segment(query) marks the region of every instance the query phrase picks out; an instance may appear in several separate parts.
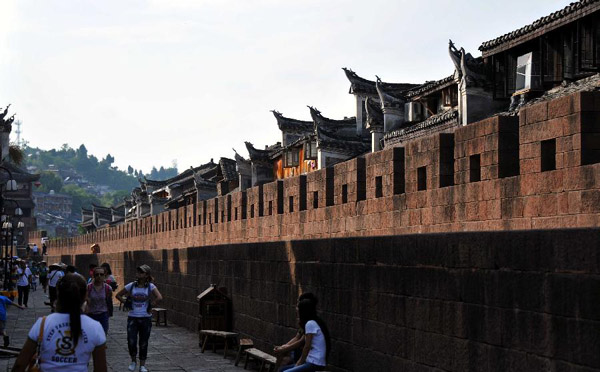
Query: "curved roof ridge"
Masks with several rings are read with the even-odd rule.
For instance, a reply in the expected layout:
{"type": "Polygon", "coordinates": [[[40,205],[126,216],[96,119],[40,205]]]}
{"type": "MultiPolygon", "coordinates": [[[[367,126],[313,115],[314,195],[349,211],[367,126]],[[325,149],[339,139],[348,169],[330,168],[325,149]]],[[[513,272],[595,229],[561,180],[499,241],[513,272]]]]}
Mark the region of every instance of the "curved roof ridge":
{"type": "MultiPolygon", "coordinates": [[[[483,42],[478,49],[483,52],[494,48],[506,42],[514,40],[527,35],[545,26],[553,24],[560,24],[564,18],[578,12],[585,10],[590,7],[593,7],[592,11],[596,8],[600,8],[600,0],[579,0],[581,1],[574,2],[561,9],[550,14],[537,19],[533,22],[518,29],[507,33],[493,39],[483,42]]],[[[586,15],[585,13],[580,16],[586,15]]]]}

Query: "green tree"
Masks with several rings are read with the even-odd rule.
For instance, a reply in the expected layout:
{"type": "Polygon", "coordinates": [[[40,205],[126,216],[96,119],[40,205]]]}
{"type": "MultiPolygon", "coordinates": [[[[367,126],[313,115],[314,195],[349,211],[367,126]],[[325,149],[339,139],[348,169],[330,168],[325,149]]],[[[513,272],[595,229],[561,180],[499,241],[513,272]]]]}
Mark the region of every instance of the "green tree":
{"type": "Polygon", "coordinates": [[[91,208],[92,204],[101,205],[100,200],[94,195],[90,194],[84,189],[76,185],[67,185],[63,187],[62,192],[71,196],[73,200],[72,209],[72,214],[76,215],[80,214],[81,208],[85,208],[87,209],[91,208]]]}
{"type": "Polygon", "coordinates": [[[121,203],[125,197],[129,196],[131,193],[131,191],[125,190],[119,190],[109,193],[105,194],[101,199],[101,204],[104,206],[108,207],[116,205],[121,203]]]}
{"type": "Polygon", "coordinates": [[[41,173],[40,177],[40,181],[41,185],[39,191],[45,192],[49,192],[53,189],[56,193],[61,192],[63,185],[62,179],[54,172],[45,171],[41,173]]]}

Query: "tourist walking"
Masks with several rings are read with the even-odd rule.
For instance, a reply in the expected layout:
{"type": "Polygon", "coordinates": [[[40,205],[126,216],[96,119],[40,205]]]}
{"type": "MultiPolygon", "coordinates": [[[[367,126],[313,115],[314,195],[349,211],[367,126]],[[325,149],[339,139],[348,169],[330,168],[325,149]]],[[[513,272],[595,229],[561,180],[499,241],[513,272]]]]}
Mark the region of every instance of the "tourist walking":
{"type": "Polygon", "coordinates": [[[29,332],[28,337],[12,369],[13,372],[22,372],[34,358],[39,342],[39,359],[41,370],[45,372],[64,371],[87,372],[89,360],[93,355],[94,372],[107,372],[106,357],[106,336],[100,324],[81,313],[81,308],[86,298],[87,292],[85,280],[80,276],[73,274],[67,274],[57,285],[58,298],[56,304],[56,312],[38,319],[29,332]]]}
{"type": "Polygon", "coordinates": [[[47,291],[48,277],[48,269],[45,261],[41,261],[40,263],[39,270],[39,280],[41,285],[42,285],[44,293],[48,292],[47,291]]]}
{"type": "Polygon", "coordinates": [[[113,314],[112,289],[105,281],[105,270],[101,267],[96,267],[93,272],[94,280],[87,285],[87,298],[86,313],[93,319],[99,322],[103,328],[106,335],[108,333],[109,325],[109,319],[113,314]]]}
{"type": "Polygon", "coordinates": [[[47,255],[47,247],[46,243],[42,243],[42,255],[47,255]]]}
{"type": "Polygon", "coordinates": [[[7,297],[0,295],[0,333],[3,337],[3,344],[5,348],[10,345],[9,337],[5,330],[6,326],[7,314],[7,307],[11,305],[15,306],[22,310],[24,309],[24,307],[15,303],[7,297]]]}
{"type": "Polygon", "coordinates": [[[314,303],[308,299],[304,299],[299,302],[297,307],[300,327],[304,330],[304,335],[305,341],[300,358],[296,364],[292,364],[282,368],[280,371],[297,372],[310,372],[322,370],[326,365],[326,359],[330,349],[330,341],[328,329],[325,324],[317,315],[314,303]]]}
{"type": "Polygon", "coordinates": [[[126,285],[117,293],[116,298],[123,303],[126,301],[122,296],[127,294],[127,302],[131,301],[131,309],[129,312],[127,322],[127,335],[128,349],[132,361],[128,368],[129,371],[135,371],[137,364],[136,362],[138,338],[139,336],[139,354],[140,372],[148,372],[145,363],[147,358],[148,342],[150,336],[152,324],[152,315],[151,310],[154,305],[163,299],[156,286],[152,283],[153,279],[151,275],[151,270],[149,266],[144,264],[140,266],[136,269],[136,281],[126,285]]]}
{"type": "Polygon", "coordinates": [[[18,300],[18,304],[27,307],[30,287],[32,279],[32,273],[28,266],[27,268],[26,262],[21,260],[19,263],[19,267],[17,270],[17,274],[18,278],[17,280],[18,300]]]}
{"type": "Polygon", "coordinates": [[[30,286],[31,290],[35,292],[37,290],[37,286],[39,279],[39,269],[38,265],[34,262],[33,261],[31,268],[32,275],[31,280],[31,284],[30,286]]]}
{"type": "Polygon", "coordinates": [[[63,271],[63,264],[57,263],[50,266],[50,272],[48,276],[49,294],[49,304],[53,311],[55,307],[55,302],[57,298],[57,291],[56,286],[60,279],[65,275],[63,271]]]}
{"type": "Polygon", "coordinates": [[[34,243],[32,249],[32,251],[33,257],[37,257],[39,253],[39,249],[37,245],[37,244],[34,243]]]}
{"type": "Polygon", "coordinates": [[[103,267],[105,271],[105,282],[110,285],[113,291],[114,291],[118,288],[118,284],[115,277],[112,275],[112,271],[110,265],[106,262],[101,264],[101,267],[103,267]]]}

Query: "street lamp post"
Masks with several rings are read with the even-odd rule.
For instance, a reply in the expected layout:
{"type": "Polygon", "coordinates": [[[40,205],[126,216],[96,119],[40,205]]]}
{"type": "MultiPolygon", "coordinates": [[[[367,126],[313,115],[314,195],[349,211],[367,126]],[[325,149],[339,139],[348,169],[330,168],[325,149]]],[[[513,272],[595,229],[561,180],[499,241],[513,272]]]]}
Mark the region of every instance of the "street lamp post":
{"type": "Polygon", "coordinates": [[[4,268],[4,283],[3,290],[9,290],[10,276],[10,267],[9,263],[11,259],[9,255],[9,229],[12,227],[8,217],[9,216],[3,215],[2,230],[2,235],[4,238],[5,247],[4,268]]]}
{"type": "MultiPolygon", "coordinates": [[[[8,230],[4,230],[4,224],[9,221],[9,219],[4,210],[4,201],[9,199],[5,199],[4,191],[14,191],[18,190],[18,186],[16,181],[13,178],[12,172],[7,168],[3,166],[0,166],[0,169],[6,171],[9,177],[5,184],[0,183],[0,211],[2,224],[2,233],[6,240],[8,239],[8,230]]],[[[10,258],[8,248],[8,240],[6,241],[6,248],[4,260],[4,289],[6,290],[8,286],[10,280],[9,263],[10,258]]],[[[22,216],[22,211],[17,205],[17,209],[15,209],[15,213],[18,210],[22,216]]],[[[1,257],[1,251],[0,254],[1,257]]]]}

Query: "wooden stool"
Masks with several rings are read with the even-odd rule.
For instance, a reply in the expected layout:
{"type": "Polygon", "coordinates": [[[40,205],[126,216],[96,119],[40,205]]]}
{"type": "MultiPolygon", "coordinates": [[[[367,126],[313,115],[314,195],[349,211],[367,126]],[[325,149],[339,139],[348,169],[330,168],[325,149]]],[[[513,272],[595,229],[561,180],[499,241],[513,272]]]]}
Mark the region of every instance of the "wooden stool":
{"type": "Polygon", "coordinates": [[[155,313],[156,313],[156,326],[159,326],[160,324],[160,318],[161,318],[160,314],[163,314],[164,326],[167,326],[167,309],[161,308],[152,308],[152,312],[155,313]]]}
{"type": "Polygon", "coordinates": [[[276,364],[276,357],[254,348],[250,348],[245,351],[246,352],[246,356],[244,368],[245,370],[247,367],[247,365],[250,358],[253,358],[261,362],[259,372],[262,372],[265,367],[267,367],[267,371],[271,371],[276,364]]]}
{"type": "Polygon", "coordinates": [[[246,339],[242,338],[244,339],[239,339],[238,346],[238,350],[235,362],[235,366],[237,366],[241,358],[242,354],[245,350],[253,347],[253,341],[250,339],[246,339]]]}
{"type": "Polygon", "coordinates": [[[204,353],[209,337],[213,337],[213,352],[216,352],[216,343],[214,338],[222,338],[224,342],[224,358],[226,357],[228,349],[228,339],[234,339],[234,340],[238,337],[238,333],[221,331],[209,330],[202,330],[198,332],[201,339],[203,335],[204,337],[202,343],[202,347],[201,352],[204,353]]]}

